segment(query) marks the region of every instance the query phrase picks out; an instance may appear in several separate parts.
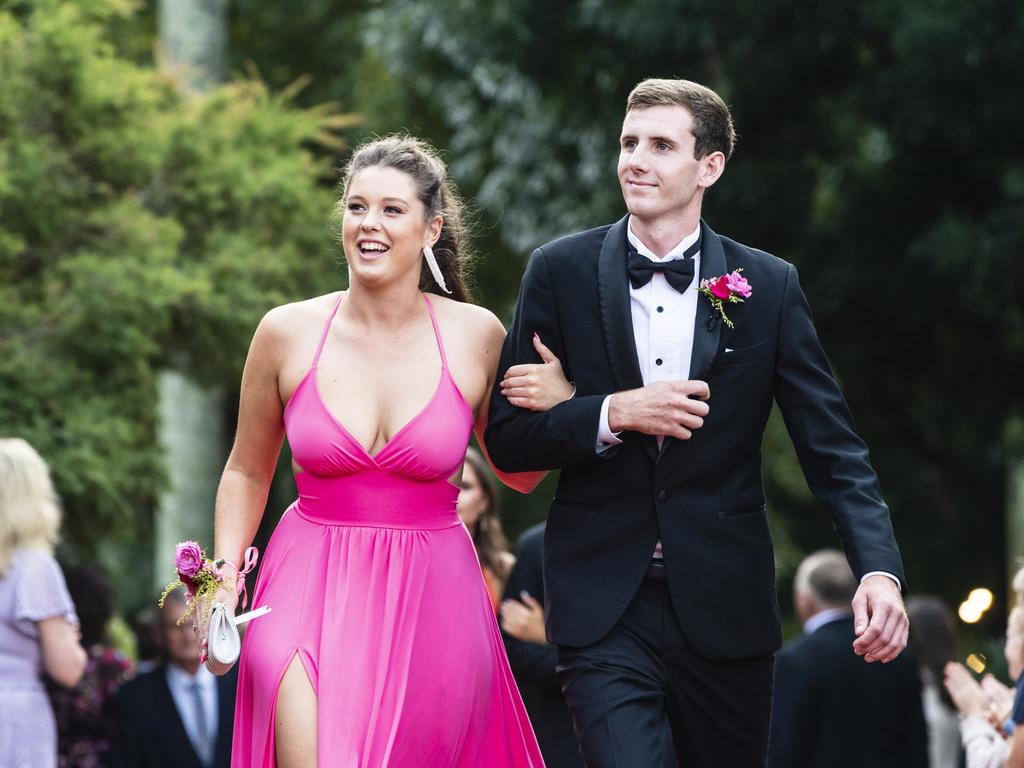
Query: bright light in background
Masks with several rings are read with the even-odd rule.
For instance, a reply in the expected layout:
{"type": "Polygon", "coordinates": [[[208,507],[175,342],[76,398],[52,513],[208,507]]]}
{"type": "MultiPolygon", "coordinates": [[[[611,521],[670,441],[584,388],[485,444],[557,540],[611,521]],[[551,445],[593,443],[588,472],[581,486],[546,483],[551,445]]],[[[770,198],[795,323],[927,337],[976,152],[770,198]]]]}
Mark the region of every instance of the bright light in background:
{"type": "Polygon", "coordinates": [[[984,611],[988,610],[991,606],[993,602],[993,594],[988,588],[976,588],[971,591],[968,596],[968,601],[976,604],[984,611]]]}
{"type": "Polygon", "coordinates": [[[958,612],[959,618],[964,622],[970,624],[978,622],[986,611],[992,606],[994,598],[992,592],[986,588],[977,588],[970,591],[967,599],[960,604],[958,612]]]}
{"type": "Polygon", "coordinates": [[[987,660],[983,654],[973,653],[966,658],[966,664],[971,670],[977,674],[983,673],[986,667],[987,660]]]}

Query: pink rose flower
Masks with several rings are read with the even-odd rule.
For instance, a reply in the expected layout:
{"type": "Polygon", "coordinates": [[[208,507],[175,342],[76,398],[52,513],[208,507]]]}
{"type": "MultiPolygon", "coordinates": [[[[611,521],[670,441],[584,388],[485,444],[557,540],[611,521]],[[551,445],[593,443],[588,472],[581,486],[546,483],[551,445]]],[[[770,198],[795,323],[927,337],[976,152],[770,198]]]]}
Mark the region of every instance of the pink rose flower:
{"type": "Polygon", "coordinates": [[[752,290],[747,280],[736,270],[724,277],[728,290],[745,298],[749,298],[752,292],[752,290]]]}
{"type": "Polygon", "coordinates": [[[730,289],[727,282],[728,276],[724,275],[711,281],[710,281],[708,286],[712,294],[719,299],[725,300],[729,298],[730,294],[730,289]]]}
{"type": "Polygon", "coordinates": [[[186,541],[176,545],[175,566],[183,581],[187,586],[186,577],[190,580],[194,578],[203,566],[203,559],[201,549],[197,543],[193,541],[186,541]]]}

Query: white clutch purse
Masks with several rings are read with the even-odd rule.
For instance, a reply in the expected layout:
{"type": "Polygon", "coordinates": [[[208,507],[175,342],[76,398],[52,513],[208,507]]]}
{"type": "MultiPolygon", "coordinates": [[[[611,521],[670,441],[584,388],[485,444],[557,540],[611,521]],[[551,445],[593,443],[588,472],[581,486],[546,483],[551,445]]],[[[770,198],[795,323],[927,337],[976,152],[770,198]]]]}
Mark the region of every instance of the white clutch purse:
{"type": "Polygon", "coordinates": [[[230,612],[224,603],[216,602],[212,607],[209,619],[206,640],[206,652],[205,665],[210,672],[219,676],[228,672],[237,660],[240,654],[241,644],[240,638],[234,615],[230,612]]]}
{"type": "Polygon", "coordinates": [[[270,606],[264,606],[235,617],[222,602],[201,601],[194,616],[196,633],[202,649],[202,661],[210,672],[219,676],[227,673],[239,658],[241,647],[241,643],[238,626],[250,620],[270,612],[270,606]]]}

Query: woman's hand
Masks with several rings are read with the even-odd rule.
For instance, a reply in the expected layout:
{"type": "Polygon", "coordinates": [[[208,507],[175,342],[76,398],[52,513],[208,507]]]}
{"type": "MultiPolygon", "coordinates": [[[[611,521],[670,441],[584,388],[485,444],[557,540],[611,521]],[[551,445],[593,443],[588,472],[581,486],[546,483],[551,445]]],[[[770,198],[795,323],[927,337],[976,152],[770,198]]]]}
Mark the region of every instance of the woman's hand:
{"type": "Polygon", "coordinates": [[[950,662],[946,663],[944,684],[946,688],[961,714],[966,717],[976,716],[986,718],[990,712],[992,703],[989,697],[967,669],[960,662],[950,662]]]}
{"type": "Polygon", "coordinates": [[[214,595],[212,603],[220,602],[224,603],[233,615],[236,611],[239,595],[237,584],[238,575],[229,565],[221,568],[222,578],[221,584],[214,595]]]}
{"type": "Polygon", "coordinates": [[[982,689],[988,697],[990,702],[990,708],[989,719],[997,729],[1001,729],[1004,722],[1011,717],[1015,693],[1014,689],[1007,686],[990,674],[986,674],[982,679],[980,684],[982,689]]]}
{"type": "Polygon", "coordinates": [[[502,629],[510,635],[522,641],[538,644],[547,644],[544,608],[531,596],[525,592],[520,592],[522,602],[511,599],[503,601],[500,609],[502,629]]]}
{"type": "Polygon", "coordinates": [[[512,405],[533,411],[546,411],[561,402],[570,399],[575,393],[575,387],[565,378],[560,361],[542,342],[539,335],[535,333],[533,337],[533,345],[543,361],[541,364],[521,364],[509,368],[500,384],[502,393],[512,405]]]}

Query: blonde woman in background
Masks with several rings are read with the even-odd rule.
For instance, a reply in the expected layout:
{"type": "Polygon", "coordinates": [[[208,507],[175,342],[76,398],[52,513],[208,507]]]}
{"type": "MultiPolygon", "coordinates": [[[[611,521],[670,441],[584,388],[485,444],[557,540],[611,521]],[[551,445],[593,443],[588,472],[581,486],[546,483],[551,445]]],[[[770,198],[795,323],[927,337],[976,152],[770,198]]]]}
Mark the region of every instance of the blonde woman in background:
{"type": "Polygon", "coordinates": [[[500,515],[500,500],[496,483],[483,456],[475,448],[467,448],[457,505],[457,513],[471,535],[481,566],[484,579],[492,606],[496,613],[510,572],[515,563],[515,558],[509,550],[500,515]]]}
{"type": "Polygon", "coordinates": [[[26,441],[16,438],[0,438],[0,724],[0,768],[55,768],[57,761],[57,737],[53,712],[41,678],[44,673],[60,685],[73,688],[79,681],[86,667],[87,655],[79,643],[78,620],[61,571],[52,554],[59,533],[60,515],[56,497],[45,462],[26,441]]]}
{"type": "Polygon", "coordinates": [[[979,684],[965,667],[958,662],[950,662],[945,669],[945,686],[961,714],[960,731],[966,755],[966,768],[1024,768],[1024,663],[1024,567],[1014,577],[1012,584],[1016,597],[1016,603],[1008,617],[1004,652],[1010,676],[1016,683],[1015,690],[1006,688],[989,674],[979,684]],[[1007,732],[1012,726],[1012,733],[1007,737],[1007,732]]]}

